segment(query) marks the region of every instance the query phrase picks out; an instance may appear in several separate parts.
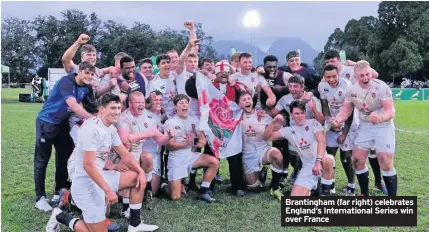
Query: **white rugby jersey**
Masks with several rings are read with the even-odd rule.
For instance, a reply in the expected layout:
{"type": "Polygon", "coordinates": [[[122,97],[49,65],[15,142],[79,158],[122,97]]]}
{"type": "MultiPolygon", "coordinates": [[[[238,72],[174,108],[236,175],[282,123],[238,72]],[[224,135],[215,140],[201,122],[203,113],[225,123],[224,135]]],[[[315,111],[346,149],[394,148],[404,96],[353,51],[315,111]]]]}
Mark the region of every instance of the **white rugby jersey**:
{"type": "MultiPolygon", "coordinates": [[[[163,125],[161,121],[162,117],[161,113],[157,114],[154,113],[149,110],[145,110],[145,113],[143,114],[144,120],[149,125],[149,129],[154,128],[156,127],[162,134],[163,132],[163,125]]],[[[143,146],[143,151],[147,151],[152,153],[156,153],[153,155],[159,154],[161,149],[161,147],[153,138],[149,138],[144,141],[143,146]]]]}
{"type": "MultiPolygon", "coordinates": [[[[181,119],[176,114],[174,117],[167,120],[164,125],[164,130],[169,131],[167,130],[174,129],[175,129],[176,133],[174,140],[176,142],[180,142],[180,143],[185,141],[188,134],[195,133],[197,132],[198,128],[199,121],[198,117],[194,116],[189,116],[185,119],[181,119]]],[[[170,151],[169,155],[190,155],[191,150],[193,146],[187,146],[187,147],[180,149],[172,151],[170,151]]]]}
{"type": "MultiPolygon", "coordinates": [[[[119,129],[124,129],[128,128],[129,132],[129,134],[135,134],[143,132],[149,129],[149,124],[145,119],[145,114],[148,110],[144,110],[143,114],[136,117],[128,109],[121,113],[121,114],[118,120],[117,127],[119,129]]],[[[144,140],[142,140],[134,143],[130,152],[136,160],[140,160],[140,155],[142,151],[142,148],[144,140]]]]}
{"type": "Polygon", "coordinates": [[[164,79],[160,77],[159,73],[155,75],[154,79],[150,82],[149,93],[156,90],[160,91],[163,95],[163,103],[162,107],[169,118],[173,117],[175,114],[175,110],[173,102],[173,100],[176,95],[176,94],[175,77],[174,75],[170,75],[169,77],[164,79]]]}
{"type": "MultiPolygon", "coordinates": [[[[369,115],[373,112],[375,112],[379,114],[384,112],[381,102],[383,100],[393,100],[392,96],[392,92],[388,85],[384,82],[378,79],[370,79],[370,84],[369,88],[365,89],[360,87],[359,83],[353,84],[348,90],[346,94],[345,102],[351,102],[358,111],[359,113],[359,120],[360,124],[372,124],[368,119],[369,115]]],[[[392,123],[393,119],[379,124],[380,125],[388,125],[392,123]]]]}
{"type": "Polygon", "coordinates": [[[351,84],[348,80],[340,78],[339,79],[338,84],[335,88],[330,85],[326,82],[320,82],[318,86],[318,90],[320,94],[320,99],[324,99],[327,100],[329,106],[330,112],[332,117],[335,117],[340,111],[340,109],[343,105],[345,100],[346,94],[347,89],[351,86],[351,84]]]}
{"type": "Polygon", "coordinates": [[[242,123],[243,145],[243,154],[248,153],[253,153],[257,152],[266,147],[269,146],[268,142],[263,139],[263,135],[266,127],[271,123],[272,119],[267,113],[259,121],[257,115],[256,109],[254,113],[250,114],[243,113],[242,123]]]}
{"type": "Polygon", "coordinates": [[[187,95],[189,98],[189,102],[188,111],[189,115],[194,116],[198,116],[199,114],[198,101],[195,99],[189,97],[185,90],[186,82],[191,76],[192,78],[193,73],[191,72],[186,71],[186,68],[181,74],[176,76],[176,81],[177,93],[187,95]]]}
{"type": "MultiPolygon", "coordinates": [[[[290,115],[291,114],[290,109],[290,104],[295,100],[301,100],[301,98],[299,99],[294,99],[292,95],[293,94],[288,94],[284,96],[283,96],[277,103],[275,107],[277,110],[282,111],[283,109],[287,111],[290,115]]],[[[306,105],[306,110],[305,115],[306,113],[306,119],[310,119],[314,118],[314,116],[310,108],[308,102],[306,105]]],[[[312,99],[314,102],[316,106],[317,111],[320,112],[321,112],[321,105],[320,100],[313,96],[312,99]]],[[[290,123],[294,123],[292,119],[290,122],[290,123]]]]}
{"type": "Polygon", "coordinates": [[[317,157],[317,143],[315,135],[316,132],[321,131],[323,132],[323,128],[321,124],[317,120],[313,119],[306,119],[305,124],[302,126],[295,125],[288,127],[284,127],[279,131],[283,138],[287,139],[291,145],[295,147],[293,150],[297,151],[302,161],[303,165],[309,165],[314,164],[317,157]]]}
{"type": "Polygon", "coordinates": [[[83,155],[84,151],[96,151],[96,158],[95,162],[98,170],[102,173],[105,162],[105,159],[109,157],[113,145],[114,146],[119,146],[121,143],[117,130],[113,125],[108,126],[110,127],[105,126],[101,119],[98,117],[94,117],[86,120],[80,128],[78,138],[76,149],[75,160],[76,169],[73,178],[78,177],[84,176],[88,176],[83,166],[83,155]]]}
{"type": "Polygon", "coordinates": [[[259,86],[262,88],[264,87],[268,87],[269,85],[263,76],[260,75],[255,72],[256,73],[250,73],[249,75],[245,75],[240,72],[238,72],[231,75],[231,78],[236,81],[242,83],[248,87],[251,92],[252,96],[253,97],[256,93],[256,87],[259,86]]]}
{"type": "Polygon", "coordinates": [[[352,84],[356,83],[356,80],[354,70],[354,66],[347,66],[343,65],[343,69],[342,70],[339,74],[339,77],[343,79],[347,80],[352,84]]]}

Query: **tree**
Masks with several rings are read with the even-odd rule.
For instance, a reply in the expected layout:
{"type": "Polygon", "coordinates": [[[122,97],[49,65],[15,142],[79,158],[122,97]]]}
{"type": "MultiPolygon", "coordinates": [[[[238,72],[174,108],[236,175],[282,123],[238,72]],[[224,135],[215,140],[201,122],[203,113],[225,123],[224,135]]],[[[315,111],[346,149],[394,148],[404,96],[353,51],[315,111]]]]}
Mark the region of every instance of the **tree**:
{"type": "Polygon", "coordinates": [[[324,51],[327,51],[331,49],[335,49],[339,50],[343,47],[344,43],[344,33],[341,29],[337,28],[336,28],[334,32],[330,35],[326,44],[324,47],[324,51]]]}
{"type": "MultiPolygon", "coordinates": [[[[1,56],[2,64],[10,67],[10,81],[16,83],[26,83],[30,82],[36,67],[36,58],[34,48],[36,44],[36,39],[32,36],[33,26],[30,21],[16,18],[8,18],[2,23],[1,38],[1,45],[2,51],[1,56]]],[[[4,82],[8,80],[1,80],[4,82]]]]}

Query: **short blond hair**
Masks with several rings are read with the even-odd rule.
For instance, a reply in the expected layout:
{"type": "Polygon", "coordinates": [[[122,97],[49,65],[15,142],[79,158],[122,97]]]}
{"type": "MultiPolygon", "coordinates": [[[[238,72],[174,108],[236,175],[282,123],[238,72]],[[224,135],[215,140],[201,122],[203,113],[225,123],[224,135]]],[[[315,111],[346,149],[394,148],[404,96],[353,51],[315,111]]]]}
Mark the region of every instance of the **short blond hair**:
{"type": "Polygon", "coordinates": [[[131,102],[134,98],[135,97],[145,97],[144,94],[139,91],[134,91],[130,93],[129,96],[129,102],[131,102]]]}
{"type": "Polygon", "coordinates": [[[367,67],[371,68],[371,67],[368,61],[364,60],[361,60],[357,62],[354,67],[354,70],[358,69],[367,68],[367,67]]]}

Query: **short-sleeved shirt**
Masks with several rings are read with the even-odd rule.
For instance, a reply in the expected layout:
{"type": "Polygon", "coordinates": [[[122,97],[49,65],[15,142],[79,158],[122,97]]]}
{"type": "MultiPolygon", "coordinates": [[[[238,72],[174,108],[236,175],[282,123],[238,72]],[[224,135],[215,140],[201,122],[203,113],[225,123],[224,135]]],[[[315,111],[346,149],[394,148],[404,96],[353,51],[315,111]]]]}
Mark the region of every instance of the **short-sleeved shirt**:
{"type": "MultiPolygon", "coordinates": [[[[189,116],[185,119],[181,119],[176,115],[172,118],[167,120],[164,125],[164,130],[169,131],[167,130],[175,129],[176,133],[175,138],[174,136],[174,141],[178,143],[185,142],[186,140],[187,135],[191,133],[196,133],[198,129],[199,120],[198,117],[194,116],[189,116]]],[[[170,151],[169,155],[190,155],[191,150],[193,146],[187,146],[187,147],[180,149],[172,151],[170,151]]]]}
{"type": "Polygon", "coordinates": [[[121,145],[121,141],[117,132],[117,129],[112,125],[108,126],[107,127],[99,117],[94,117],[86,120],[81,127],[78,133],[78,141],[76,147],[75,162],[76,166],[75,173],[73,176],[73,178],[85,176],[89,176],[88,175],[83,166],[84,155],[84,151],[96,152],[96,158],[95,163],[98,170],[102,173],[105,162],[105,160],[109,157],[112,147],[121,145]]]}
{"type": "MultiPolygon", "coordinates": [[[[189,78],[193,76],[193,73],[184,70],[181,74],[176,76],[176,82],[177,94],[184,94],[188,96],[189,97],[186,92],[185,87],[186,82],[189,78]]],[[[189,107],[188,109],[189,115],[195,116],[199,115],[198,101],[195,99],[190,97],[189,102],[189,107]]]]}
{"type": "Polygon", "coordinates": [[[266,87],[270,86],[269,85],[263,76],[260,75],[256,73],[250,73],[249,75],[245,75],[240,72],[236,72],[238,73],[235,73],[231,76],[233,80],[242,83],[248,87],[251,92],[253,98],[254,95],[255,97],[256,91],[256,87],[259,86],[262,88],[266,87]]]}
{"type": "MultiPolygon", "coordinates": [[[[127,95],[135,91],[139,91],[145,95],[146,97],[146,92],[145,81],[141,74],[138,72],[136,73],[135,74],[135,80],[131,81],[128,82],[129,87],[127,91],[127,95]]],[[[121,85],[122,81],[126,81],[125,80],[122,75],[118,80],[119,87],[121,85]]]]}
{"type": "Polygon", "coordinates": [[[279,131],[282,137],[288,140],[291,145],[295,147],[295,149],[298,153],[304,165],[314,164],[315,160],[317,157],[317,141],[315,136],[316,132],[321,131],[323,132],[323,128],[321,124],[317,120],[313,119],[306,119],[304,126],[299,126],[294,123],[295,125],[288,127],[284,127],[279,131]]]}
{"type": "Polygon", "coordinates": [[[354,66],[347,66],[343,65],[343,69],[342,70],[339,74],[339,77],[343,79],[347,80],[352,84],[356,83],[356,80],[354,70],[354,66]]]}
{"type": "MultiPolygon", "coordinates": [[[[392,96],[392,92],[388,85],[384,82],[378,79],[370,79],[370,87],[365,89],[361,87],[358,82],[352,85],[348,90],[346,94],[345,102],[351,102],[358,111],[359,113],[359,120],[361,124],[372,124],[368,119],[369,115],[373,112],[379,114],[385,112],[381,104],[381,101],[386,100],[393,100],[392,96]]],[[[388,125],[392,123],[393,119],[379,124],[380,125],[388,125]]]]}
{"type": "MultiPolygon", "coordinates": [[[[290,104],[295,100],[301,100],[301,98],[299,99],[294,99],[292,95],[293,94],[288,94],[284,96],[277,102],[275,108],[280,111],[285,110],[290,114],[291,114],[290,109],[290,104]]],[[[314,118],[314,116],[309,106],[309,101],[306,105],[306,119],[310,119],[314,118]]],[[[313,96],[312,99],[314,102],[316,106],[317,111],[320,112],[321,112],[321,105],[320,100],[313,96]]],[[[294,123],[292,119],[290,122],[291,124],[294,123]]]]}
{"type": "MultiPolygon", "coordinates": [[[[146,119],[145,115],[147,111],[147,110],[144,111],[142,115],[135,116],[131,113],[129,109],[128,109],[121,113],[121,114],[118,120],[117,127],[117,129],[127,129],[129,130],[129,134],[136,134],[141,133],[149,129],[150,128],[150,124],[144,119],[146,119]]],[[[133,155],[136,160],[139,160],[141,152],[142,152],[142,148],[144,141],[145,140],[141,140],[134,143],[131,150],[131,154],[133,155]]]]}
{"type": "Polygon", "coordinates": [[[348,80],[340,78],[339,79],[338,84],[335,88],[330,85],[326,82],[320,82],[318,88],[318,90],[320,94],[320,99],[324,99],[327,100],[329,106],[330,112],[332,117],[335,117],[340,111],[340,110],[344,103],[347,89],[351,86],[351,84],[348,80]]]}
{"type": "Polygon", "coordinates": [[[269,115],[265,114],[259,121],[257,115],[256,109],[255,112],[251,114],[243,114],[242,124],[243,144],[243,153],[254,153],[267,146],[269,146],[267,141],[263,140],[263,135],[266,127],[271,123],[272,119],[269,115]]]}
{"type": "Polygon", "coordinates": [[[175,114],[175,108],[173,102],[173,100],[176,95],[176,87],[174,82],[175,78],[175,76],[171,75],[167,78],[161,78],[157,73],[152,81],[151,80],[150,87],[150,92],[157,90],[161,92],[163,96],[163,103],[162,107],[166,113],[168,117],[168,118],[172,118],[175,114]]]}
{"type": "MultiPolygon", "coordinates": [[[[161,113],[157,114],[154,113],[149,110],[145,110],[145,113],[143,114],[144,118],[144,121],[148,123],[149,127],[148,129],[155,128],[156,128],[162,133],[164,132],[163,128],[164,126],[162,123],[162,117],[161,113]]],[[[143,146],[143,151],[149,151],[147,152],[157,153],[153,155],[155,155],[159,153],[161,149],[161,147],[153,138],[149,138],[144,141],[143,146]]]]}
{"type": "Polygon", "coordinates": [[[76,74],[72,73],[67,76],[62,77],[55,85],[52,90],[49,97],[43,106],[37,117],[39,120],[53,124],[59,124],[68,119],[73,112],[67,104],[66,101],[69,97],[74,97],[79,104],[86,98],[92,102],[94,97],[91,86],[88,85],[80,86],[76,83],[76,74]]]}
{"type": "MultiPolygon", "coordinates": [[[[99,88],[106,88],[104,87],[110,86],[110,82],[112,78],[113,77],[109,74],[105,75],[104,75],[102,79],[100,81],[99,88]]],[[[117,85],[109,91],[111,93],[119,96],[121,92],[119,85],[117,85]]]]}

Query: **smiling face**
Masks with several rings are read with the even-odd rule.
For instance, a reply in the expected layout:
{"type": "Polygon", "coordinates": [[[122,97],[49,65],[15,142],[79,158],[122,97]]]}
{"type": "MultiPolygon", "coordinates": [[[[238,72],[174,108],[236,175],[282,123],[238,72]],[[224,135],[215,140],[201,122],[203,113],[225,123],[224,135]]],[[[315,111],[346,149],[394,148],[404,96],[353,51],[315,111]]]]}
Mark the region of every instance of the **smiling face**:
{"type": "Polygon", "coordinates": [[[106,125],[107,126],[109,126],[118,120],[119,116],[121,112],[121,103],[112,101],[107,104],[106,107],[101,106],[100,109],[100,114],[103,121],[106,125]]]}
{"type": "Polygon", "coordinates": [[[357,81],[361,87],[365,88],[369,87],[372,76],[371,68],[368,66],[364,66],[366,67],[355,67],[355,76],[357,80],[357,81]]]}
{"type": "Polygon", "coordinates": [[[253,111],[253,100],[250,94],[246,93],[243,94],[242,93],[239,99],[239,104],[238,104],[240,108],[244,110],[244,112],[249,114],[250,113],[253,111]]]}
{"type": "Polygon", "coordinates": [[[96,52],[84,52],[83,54],[82,52],[81,58],[81,62],[86,61],[92,64],[93,65],[95,65],[97,60],[96,52]]]}
{"type": "Polygon", "coordinates": [[[160,72],[160,76],[165,77],[169,76],[170,68],[171,67],[170,64],[170,60],[164,59],[162,59],[159,64],[158,67],[160,72]]]}
{"type": "Polygon", "coordinates": [[[250,72],[252,68],[252,58],[250,57],[242,57],[240,61],[240,69],[243,71],[250,72]]]}
{"type": "Polygon", "coordinates": [[[94,72],[87,68],[78,71],[78,81],[84,83],[85,85],[89,85],[92,84],[92,80],[94,73],[94,72]]]}
{"type": "Polygon", "coordinates": [[[304,87],[301,85],[297,83],[288,83],[288,87],[289,91],[294,98],[299,98],[303,95],[304,91],[304,87]]]}
{"type": "Polygon", "coordinates": [[[144,111],[145,107],[145,97],[143,96],[132,96],[131,94],[129,101],[129,110],[135,115],[142,115],[144,111]]]}
{"type": "Polygon", "coordinates": [[[187,57],[186,62],[186,70],[189,72],[194,72],[192,71],[198,67],[198,58],[192,57],[187,57]]]}
{"type": "Polygon", "coordinates": [[[188,110],[189,102],[187,99],[182,99],[177,102],[176,107],[175,105],[177,115],[182,118],[187,118],[188,114],[188,110]]]}
{"type": "Polygon", "coordinates": [[[276,61],[267,61],[264,65],[264,70],[268,77],[272,78],[276,77],[274,76],[277,70],[277,67],[278,65],[276,61]]]}
{"type": "Polygon", "coordinates": [[[152,77],[153,75],[153,66],[149,63],[142,63],[142,65],[140,67],[140,72],[146,77],[152,77]]]}
{"type": "Polygon", "coordinates": [[[166,54],[170,57],[171,65],[172,68],[176,68],[178,64],[179,60],[179,56],[177,52],[175,51],[171,51],[166,54]]]}
{"type": "Polygon", "coordinates": [[[298,70],[302,67],[300,66],[301,64],[300,57],[295,57],[293,58],[292,58],[287,61],[288,65],[288,66],[291,70],[293,72],[300,71],[298,70]]]}
{"type": "Polygon", "coordinates": [[[324,73],[323,77],[326,83],[327,82],[331,87],[335,88],[337,85],[339,80],[338,71],[336,70],[326,70],[324,73]]]}
{"type": "Polygon", "coordinates": [[[158,113],[161,112],[162,104],[163,100],[163,96],[161,95],[157,95],[154,93],[152,94],[151,95],[151,110],[152,110],[158,113]]]}
{"type": "Polygon", "coordinates": [[[292,115],[291,115],[293,120],[294,120],[297,125],[303,125],[305,124],[305,120],[306,114],[305,116],[305,111],[297,107],[296,107],[292,109],[292,115]]]}
{"type": "Polygon", "coordinates": [[[222,72],[218,72],[216,75],[216,81],[220,82],[218,83],[226,84],[228,80],[229,74],[229,72],[221,71],[222,72]]]}
{"type": "Polygon", "coordinates": [[[135,62],[133,61],[131,62],[127,62],[123,63],[123,66],[121,70],[122,70],[122,74],[124,78],[130,80],[134,80],[135,68],[135,62]]]}

